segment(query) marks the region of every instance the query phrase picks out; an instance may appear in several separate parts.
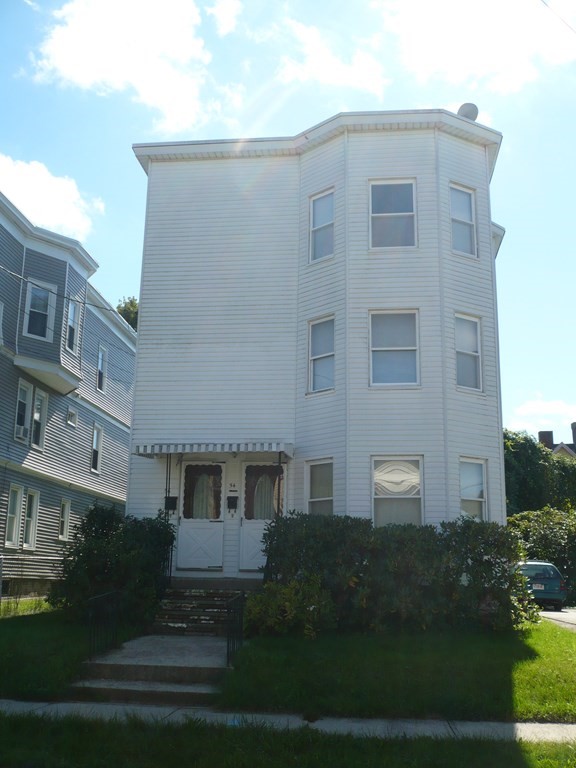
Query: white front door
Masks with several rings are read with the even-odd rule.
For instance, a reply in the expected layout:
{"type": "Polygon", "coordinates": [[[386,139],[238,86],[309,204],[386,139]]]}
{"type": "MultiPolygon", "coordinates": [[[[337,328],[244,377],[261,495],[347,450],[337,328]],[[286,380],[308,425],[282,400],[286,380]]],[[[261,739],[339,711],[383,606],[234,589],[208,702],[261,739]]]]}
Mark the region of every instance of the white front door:
{"type": "Polygon", "coordinates": [[[277,515],[282,514],[283,506],[283,468],[281,464],[245,464],[243,483],[244,487],[240,533],[240,569],[256,571],[265,564],[265,559],[262,549],[262,539],[267,523],[277,515]]]}
{"type": "Polygon", "coordinates": [[[183,478],[182,507],[179,520],[176,564],[179,569],[218,569],[223,567],[223,533],[224,529],[222,503],[222,466],[218,464],[188,464],[184,467],[183,478]]]}

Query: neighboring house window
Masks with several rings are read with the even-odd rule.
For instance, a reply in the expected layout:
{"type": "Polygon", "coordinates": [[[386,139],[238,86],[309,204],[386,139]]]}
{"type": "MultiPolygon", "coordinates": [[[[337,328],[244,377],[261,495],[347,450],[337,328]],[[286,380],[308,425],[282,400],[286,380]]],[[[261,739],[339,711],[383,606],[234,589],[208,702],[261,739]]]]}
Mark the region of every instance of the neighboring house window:
{"type": "Polygon", "coordinates": [[[101,465],[102,443],[103,429],[99,426],[94,424],[92,442],[91,463],[91,469],[95,472],[100,472],[101,465]]]}
{"type": "Polygon", "coordinates": [[[311,201],[311,222],[310,245],[310,260],[315,261],[333,255],[334,247],[334,213],[333,192],[313,198],[311,201]]]}
{"type": "Polygon", "coordinates": [[[23,490],[20,486],[10,486],[8,504],[6,530],[5,540],[6,546],[13,547],[17,547],[19,543],[20,521],[22,508],[23,490]]]}
{"type": "Polygon", "coordinates": [[[311,323],[309,345],[310,352],[309,367],[309,390],[315,392],[334,388],[334,318],[311,323]]]}
{"type": "Polygon", "coordinates": [[[0,301],[0,346],[3,346],[4,342],[3,333],[3,323],[4,307],[4,303],[0,301]]]}
{"type": "Polygon", "coordinates": [[[474,202],[473,193],[459,187],[451,186],[450,189],[451,211],[452,231],[452,246],[453,250],[470,255],[476,256],[476,239],[474,219],[474,202]]]}
{"type": "Polygon", "coordinates": [[[39,493],[36,491],[28,491],[26,498],[26,502],[24,526],[23,548],[34,548],[36,543],[36,534],[38,514],[39,504],[39,493]]]}
{"type": "Polygon", "coordinates": [[[31,441],[32,445],[39,448],[43,448],[47,418],[48,394],[36,388],[34,399],[34,404],[32,424],[32,434],[31,441]]]}
{"type": "Polygon", "coordinates": [[[333,514],[333,463],[330,461],[309,462],[308,469],[309,475],[308,512],[312,514],[328,516],[333,514]]]}
{"type": "Polygon", "coordinates": [[[71,510],[71,504],[70,500],[62,499],[61,504],[59,523],[59,539],[66,540],[69,538],[69,530],[71,510]]]}
{"type": "Polygon", "coordinates": [[[56,299],[56,287],[36,281],[28,283],[28,288],[26,306],[25,335],[48,341],[52,341],[53,337],[56,299]]]}
{"type": "Polygon", "coordinates": [[[67,327],[66,346],[69,351],[75,353],[77,349],[79,318],[79,308],[77,302],[69,299],[68,308],[68,320],[67,327]]]}
{"type": "Polygon", "coordinates": [[[418,384],[417,312],[371,312],[371,384],[418,384]]]}
{"type": "Polygon", "coordinates": [[[462,514],[477,520],[486,520],[486,501],[485,462],[482,460],[466,459],[460,459],[460,484],[461,506],[462,514]]]}
{"type": "Polygon", "coordinates": [[[77,422],[78,414],[76,410],[72,408],[69,408],[67,414],[67,424],[70,426],[75,428],[77,426],[77,422]]]}
{"type": "Polygon", "coordinates": [[[33,386],[26,382],[20,380],[18,390],[18,395],[16,411],[15,432],[15,438],[21,440],[27,441],[29,437],[30,422],[31,416],[32,398],[33,386]]]}
{"type": "Polygon", "coordinates": [[[97,389],[103,392],[105,391],[107,375],[107,365],[108,353],[105,347],[100,346],[98,353],[97,380],[97,389]]]}
{"type": "Polygon", "coordinates": [[[474,318],[457,315],[455,319],[455,333],[457,380],[458,386],[479,390],[481,389],[481,366],[480,343],[480,321],[474,318]]]}
{"type": "Polygon", "coordinates": [[[371,183],[371,248],[415,246],[416,241],[414,186],[412,182],[371,183]]]}
{"type": "Polygon", "coordinates": [[[373,458],[373,483],[374,525],[378,527],[390,524],[413,524],[420,525],[422,521],[421,462],[419,458],[407,457],[396,457],[392,458],[373,458]]]}

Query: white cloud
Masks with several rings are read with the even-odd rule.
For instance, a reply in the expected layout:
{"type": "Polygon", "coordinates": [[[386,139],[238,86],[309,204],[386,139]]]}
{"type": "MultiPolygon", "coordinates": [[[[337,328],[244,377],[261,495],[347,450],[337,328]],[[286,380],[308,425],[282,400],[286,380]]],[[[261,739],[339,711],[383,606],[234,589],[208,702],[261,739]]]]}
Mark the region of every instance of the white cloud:
{"type": "Polygon", "coordinates": [[[236,27],[238,18],[243,9],[243,3],[239,0],[217,0],[213,6],[206,8],[207,13],[215,18],[218,34],[223,37],[233,32],[236,27]]]}
{"type": "Polygon", "coordinates": [[[36,79],[93,90],[103,94],[116,91],[133,92],[135,100],[160,112],[159,128],[168,133],[175,133],[203,123],[212,108],[212,103],[204,104],[200,92],[208,77],[207,66],[211,58],[196,30],[201,21],[199,12],[193,0],[163,0],[161,6],[136,0],[71,0],[53,14],[56,21],[41,45],[39,55],[35,61],[36,79]]]}
{"type": "Polygon", "coordinates": [[[317,82],[321,84],[366,91],[373,94],[378,98],[382,98],[384,89],[387,84],[381,63],[363,49],[358,49],[352,52],[347,63],[340,59],[330,48],[318,29],[287,18],[286,26],[298,44],[302,55],[300,59],[289,56],[282,56],[278,77],[283,83],[302,82],[317,82]]]}
{"type": "Polygon", "coordinates": [[[562,400],[547,400],[537,397],[521,404],[514,409],[512,416],[505,425],[509,429],[517,431],[525,431],[536,436],[539,431],[554,431],[554,442],[572,442],[572,436],[570,426],[576,419],[576,403],[568,403],[562,400]]]}
{"type": "Polygon", "coordinates": [[[0,169],[1,191],[33,224],[82,241],[88,236],[92,228],[92,216],[104,213],[104,202],[98,198],[90,200],[82,196],[73,178],[53,176],[45,165],[37,161],[27,162],[15,160],[5,155],[0,154],[0,169]]]}
{"type": "Polygon", "coordinates": [[[427,0],[372,0],[372,8],[380,10],[385,31],[397,37],[400,58],[404,67],[423,84],[436,77],[453,84],[466,84],[472,88],[484,85],[496,92],[512,93],[537,78],[541,67],[568,63],[576,60],[575,34],[566,23],[576,23],[576,9],[566,0],[551,0],[549,8],[541,2],[521,0],[484,0],[480,2],[457,0],[437,0],[433,4],[427,0]],[[564,23],[555,12],[564,17],[564,23]]]}

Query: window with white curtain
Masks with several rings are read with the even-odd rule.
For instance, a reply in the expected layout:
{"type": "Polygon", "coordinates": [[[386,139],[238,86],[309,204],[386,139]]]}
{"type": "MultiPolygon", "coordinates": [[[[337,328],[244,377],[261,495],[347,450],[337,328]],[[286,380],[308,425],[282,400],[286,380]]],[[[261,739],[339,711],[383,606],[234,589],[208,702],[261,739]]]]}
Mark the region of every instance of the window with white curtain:
{"type": "Polygon", "coordinates": [[[185,471],[183,514],[184,519],[209,520],[218,520],[221,515],[221,503],[222,469],[219,465],[187,465],[185,471]]]}
{"type": "Polygon", "coordinates": [[[409,523],[418,525],[422,524],[422,500],[421,459],[417,457],[378,457],[373,459],[373,506],[374,526],[379,527],[390,524],[405,524],[409,523]]]}
{"type": "Polygon", "coordinates": [[[255,465],[247,466],[245,472],[244,515],[245,520],[271,520],[278,515],[282,515],[283,507],[283,467],[277,464],[272,465],[255,465]]]}

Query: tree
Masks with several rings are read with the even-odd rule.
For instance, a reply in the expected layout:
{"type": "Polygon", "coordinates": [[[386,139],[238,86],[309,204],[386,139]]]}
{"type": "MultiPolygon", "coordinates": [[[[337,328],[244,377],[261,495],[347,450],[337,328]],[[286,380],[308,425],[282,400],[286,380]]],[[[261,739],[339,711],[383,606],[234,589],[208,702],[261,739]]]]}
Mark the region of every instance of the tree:
{"type": "Polygon", "coordinates": [[[118,304],[117,309],[118,313],[124,318],[135,331],[137,331],[138,319],[138,301],[134,296],[126,298],[125,296],[118,304]]]}

